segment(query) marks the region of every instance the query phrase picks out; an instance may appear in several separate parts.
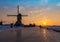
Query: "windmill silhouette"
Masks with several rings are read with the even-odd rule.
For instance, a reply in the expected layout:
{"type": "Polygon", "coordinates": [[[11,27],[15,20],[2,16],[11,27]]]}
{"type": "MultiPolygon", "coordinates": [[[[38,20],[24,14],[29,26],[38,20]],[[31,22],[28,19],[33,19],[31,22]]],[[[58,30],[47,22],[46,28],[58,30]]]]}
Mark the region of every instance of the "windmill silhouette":
{"type": "Polygon", "coordinates": [[[25,17],[29,15],[23,15],[20,13],[19,12],[19,5],[17,5],[17,15],[6,15],[9,16],[16,16],[17,18],[17,20],[15,24],[13,25],[16,26],[23,26],[22,21],[22,17],[25,17]]]}

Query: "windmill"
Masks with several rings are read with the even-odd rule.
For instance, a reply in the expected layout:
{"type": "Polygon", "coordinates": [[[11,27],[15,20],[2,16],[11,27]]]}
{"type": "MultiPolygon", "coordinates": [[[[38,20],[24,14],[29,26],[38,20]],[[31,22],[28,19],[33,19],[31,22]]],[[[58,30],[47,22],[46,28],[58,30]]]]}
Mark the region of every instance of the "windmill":
{"type": "Polygon", "coordinates": [[[17,5],[17,15],[6,15],[11,17],[14,16],[18,17],[17,18],[17,20],[15,24],[13,25],[16,26],[22,26],[22,17],[25,17],[29,15],[23,15],[20,13],[19,12],[19,5],[17,5]]]}

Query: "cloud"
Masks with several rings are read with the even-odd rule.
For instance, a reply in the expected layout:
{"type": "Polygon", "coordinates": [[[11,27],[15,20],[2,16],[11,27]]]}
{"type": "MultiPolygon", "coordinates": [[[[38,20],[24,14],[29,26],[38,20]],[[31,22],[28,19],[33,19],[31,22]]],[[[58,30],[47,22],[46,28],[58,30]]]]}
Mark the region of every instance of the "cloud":
{"type": "Polygon", "coordinates": [[[45,0],[45,3],[48,3],[48,0],[45,0]]]}
{"type": "Polygon", "coordinates": [[[60,6],[60,3],[57,3],[56,6],[60,6]]]}
{"type": "Polygon", "coordinates": [[[22,6],[19,7],[20,12],[21,10],[25,10],[26,9],[22,6]]]}
{"type": "Polygon", "coordinates": [[[37,9],[31,10],[30,9],[29,14],[32,15],[38,16],[43,15],[51,10],[51,8],[49,7],[45,7],[47,8],[37,9]]]}
{"type": "Polygon", "coordinates": [[[48,3],[48,0],[41,0],[41,4],[44,5],[48,3]]]}

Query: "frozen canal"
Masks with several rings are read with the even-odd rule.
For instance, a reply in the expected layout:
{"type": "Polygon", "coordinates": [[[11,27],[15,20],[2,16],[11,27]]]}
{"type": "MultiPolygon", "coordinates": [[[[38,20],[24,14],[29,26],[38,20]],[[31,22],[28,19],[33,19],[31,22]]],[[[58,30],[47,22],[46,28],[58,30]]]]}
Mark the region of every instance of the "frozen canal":
{"type": "Polygon", "coordinates": [[[42,29],[38,27],[24,27],[26,28],[22,28],[18,29],[20,28],[7,30],[0,32],[0,42],[60,42],[60,33],[59,32],[51,31],[53,30],[42,29]]]}

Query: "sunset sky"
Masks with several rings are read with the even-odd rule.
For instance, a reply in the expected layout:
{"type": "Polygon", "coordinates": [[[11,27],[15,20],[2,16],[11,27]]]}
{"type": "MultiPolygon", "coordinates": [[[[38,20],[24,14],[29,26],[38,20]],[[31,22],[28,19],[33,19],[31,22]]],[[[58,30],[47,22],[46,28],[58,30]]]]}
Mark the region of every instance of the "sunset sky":
{"type": "Polygon", "coordinates": [[[19,3],[18,1],[18,0],[0,0],[0,22],[1,20],[5,22],[3,23],[15,23],[16,21],[16,17],[7,17],[7,14],[11,15],[9,14],[13,15],[14,13],[16,16],[17,12],[17,7],[18,3],[20,7],[19,11],[20,9],[20,13],[22,13],[22,15],[29,15],[26,17],[22,17],[22,23],[24,24],[28,24],[33,23],[31,24],[35,23],[37,25],[43,25],[43,22],[46,22],[46,25],[60,25],[60,0],[19,0],[19,3]]]}

